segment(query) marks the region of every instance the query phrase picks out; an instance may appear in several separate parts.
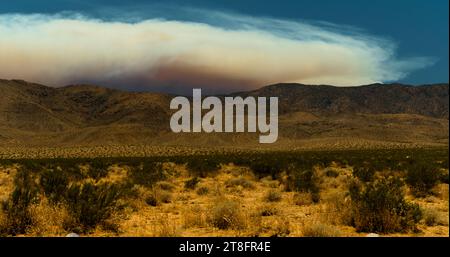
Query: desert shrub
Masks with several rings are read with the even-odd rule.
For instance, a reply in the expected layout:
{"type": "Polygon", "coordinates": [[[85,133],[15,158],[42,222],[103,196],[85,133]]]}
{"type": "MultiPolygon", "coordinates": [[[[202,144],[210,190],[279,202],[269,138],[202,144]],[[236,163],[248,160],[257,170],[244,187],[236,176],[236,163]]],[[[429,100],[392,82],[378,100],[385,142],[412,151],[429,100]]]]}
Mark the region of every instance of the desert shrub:
{"type": "Polygon", "coordinates": [[[145,201],[148,205],[153,206],[157,206],[163,203],[170,203],[172,200],[172,194],[168,191],[162,190],[158,187],[154,187],[149,194],[145,197],[145,201]]]}
{"type": "Polygon", "coordinates": [[[314,202],[318,202],[320,199],[318,178],[315,173],[314,169],[300,169],[294,166],[290,168],[288,177],[286,183],[285,189],[288,191],[309,192],[313,198],[312,198],[314,202]]]}
{"type": "Polygon", "coordinates": [[[206,227],[207,220],[206,213],[200,206],[196,205],[194,205],[194,206],[186,208],[183,212],[183,220],[184,228],[199,227],[206,227]]]}
{"type": "Polygon", "coordinates": [[[421,218],[421,211],[418,205],[406,201],[404,197],[403,186],[403,182],[398,178],[391,177],[387,178],[383,177],[373,182],[362,183],[358,181],[353,181],[350,186],[349,192],[352,203],[352,216],[354,225],[358,231],[367,232],[375,232],[384,233],[405,231],[409,229],[415,229],[417,224],[421,218]]]}
{"type": "Polygon", "coordinates": [[[167,214],[162,214],[157,217],[156,222],[157,226],[155,230],[156,233],[155,236],[160,237],[179,237],[180,235],[179,230],[176,224],[177,223],[172,220],[171,220],[169,215],[167,214]]]}
{"type": "Polygon", "coordinates": [[[63,204],[57,204],[51,203],[48,199],[44,197],[40,197],[39,202],[32,203],[29,207],[29,211],[32,217],[32,226],[27,231],[27,235],[36,236],[58,236],[62,235],[67,234],[64,228],[64,224],[68,217],[68,212],[63,204]]]}
{"type": "Polygon", "coordinates": [[[41,174],[40,180],[40,184],[45,194],[49,200],[53,203],[59,202],[64,199],[69,180],[68,176],[62,171],[51,169],[45,169],[41,174]]]}
{"type": "Polygon", "coordinates": [[[268,202],[277,202],[281,201],[282,197],[281,192],[280,192],[276,190],[269,190],[264,197],[264,200],[268,202]]]}
{"type": "Polygon", "coordinates": [[[16,188],[12,193],[11,198],[4,202],[3,201],[1,206],[3,211],[6,215],[5,219],[4,224],[1,224],[0,230],[0,234],[12,235],[23,234],[31,227],[33,223],[32,214],[30,213],[29,206],[34,200],[36,196],[35,191],[28,188],[16,188]]]}
{"type": "Polygon", "coordinates": [[[94,159],[89,162],[89,177],[93,178],[94,179],[99,179],[108,175],[108,169],[110,165],[109,163],[102,160],[96,159],[94,159]]]}
{"type": "Polygon", "coordinates": [[[173,191],[173,190],[175,187],[175,185],[169,182],[165,181],[161,181],[157,183],[157,187],[163,190],[168,191],[173,191]]]}
{"type": "Polygon", "coordinates": [[[212,208],[211,213],[210,221],[213,226],[219,229],[241,228],[244,224],[243,217],[241,211],[240,206],[238,202],[226,199],[219,199],[212,208]]]}
{"type": "Polygon", "coordinates": [[[407,182],[415,196],[422,197],[427,195],[431,193],[431,189],[436,186],[441,178],[441,173],[439,169],[432,165],[428,165],[421,163],[410,166],[407,172],[406,182],[407,182]]]}
{"type": "Polygon", "coordinates": [[[83,173],[80,167],[80,163],[77,163],[73,161],[62,161],[64,162],[53,163],[49,163],[42,167],[41,168],[41,175],[45,175],[43,173],[49,172],[52,171],[59,172],[64,174],[68,180],[73,181],[77,181],[88,177],[83,173]]]}
{"type": "Polygon", "coordinates": [[[109,218],[113,211],[117,201],[122,194],[121,187],[116,185],[104,184],[94,184],[90,182],[87,182],[81,185],[77,184],[73,184],[68,187],[65,200],[71,217],[72,217],[70,224],[67,224],[69,230],[73,230],[74,228],[79,229],[84,232],[87,232],[95,227],[109,218]]]}
{"type": "Polygon", "coordinates": [[[161,163],[149,161],[146,161],[137,166],[132,168],[130,174],[130,178],[132,183],[148,187],[152,186],[157,182],[166,178],[163,168],[161,163]]]}
{"type": "Polygon", "coordinates": [[[272,180],[272,178],[270,177],[264,177],[266,178],[262,178],[261,181],[266,187],[274,188],[278,188],[280,183],[278,180],[272,180]]]}
{"type": "Polygon", "coordinates": [[[329,225],[317,222],[312,222],[314,223],[309,223],[304,225],[302,229],[302,233],[304,237],[337,237],[341,236],[341,233],[336,227],[329,225]]]}
{"type": "Polygon", "coordinates": [[[252,182],[248,180],[243,177],[240,177],[236,178],[232,178],[225,182],[226,186],[241,186],[244,188],[250,189],[254,188],[254,186],[252,182]]]}
{"type": "Polygon", "coordinates": [[[207,195],[209,192],[209,188],[204,186],[199,187],[196,191],[197,195],[207,195]]]}
{"type": "Polygon", "coordinates": [[[37,197],[38,189],[33,177],[29,171],[24,168],[21,168],[14,179],[14,189],[9,198],[5,201],[1,203],[1,208],[6,217],[3,225],[2,223],[0,229],[0,234],[13,235],[22,234],[26,232],[33,224],[32,214],[30,212],[29,208],[31,204],[37,201],[37,197]]]}
{"type": "Polygon", "coordinates": [[[273,179],[274,177],[285,169],[286,164],[278,160],[271,159],[267,158],[259,158],[257,159],[252,161],[249,165],[249,167],[257,176],[262,177],[270,175],[273,179]]]}
{"type": "Polygon", "coordinates": [[[216,171],[220,169],[220,162],[212,158],[204,158],[196,157],[198,158],[193,158],[189,160],[186,166],[188,170],[192,175],[197,176],[204,178],[205,177],[210,173],[216,171]]]}
{"type": "Polygon", "coordinates": [[[439,179],[442,183],[449,184],[449,170],[447,169],[440,172],[440,179],[439,179]]]}
{"type": "Polygon", "coordinates": [[[270,204],[264,204],[259,210],[259,214],[262,216],[272,216],[278,214],[278,209],[274,206],[270,204]]]}
{"type": "Polygon", "coordinates": [[[352,206],[348,203],[349,198],[348,193],[344,191],[339,191],[329,194],[325,199],[325,203],[326,201],[324,216],[329,224],[336,225],[353,225],[353,220],[352,215],[353,217],[352,206]]]}
{"type": "Polygon", "coordinates": [[[272,226],[272,232],[270,236],[273,237],[284,237],[288,236],[291,232],[291,226],[289,220],[281,217],[277,217],[275,220],[275,224],[273,225],[272,226]]]}
{"type": "Polygon", "coordinates": [[[353,168],[353,176],[364,182],[369,182],[373,180],[375,173],[375,171],[373,167],[372,166],[364,165],[362,166],[357,166],[353,168]]]}
{"type": "Polygon", "coordinates": [[[295,170],[290,172],[288,179],[288,191],[293,191],[291,190],[302,192],[312,192],[317,191],[319,190],[316,181],[315,175],[313,170],[311,169],[307,169],[305,170],[295,170]]]}
{"type": "Polygon", "coordinates": [[[293,195],[293,202],[295,205],[302,206],[309,205],[313,203],[311,195],[311,193],[304,193],[298,192],[293,195]]]}
{"type": "Polygon", "coordinates": [[[187,189],[191,189],[191,190],[196,188],[197,185],[200,181],[201,180],[197,177],[192,177],[192,178],[186,181],[184,185],[185,188],[187,189]]]}

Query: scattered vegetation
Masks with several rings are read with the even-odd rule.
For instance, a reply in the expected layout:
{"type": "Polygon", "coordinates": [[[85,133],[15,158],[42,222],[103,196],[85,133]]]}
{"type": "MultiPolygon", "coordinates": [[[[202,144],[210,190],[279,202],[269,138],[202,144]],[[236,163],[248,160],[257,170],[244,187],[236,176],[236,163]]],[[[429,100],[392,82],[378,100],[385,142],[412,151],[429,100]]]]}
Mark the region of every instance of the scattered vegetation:
{"type": "Polygon", "coordinates": [[[142,158],[112,158],[32,159],[0,160],[0,236],[35,235],[61,235],[72,232],[83,234],[110,233],[123,234],[160,236],[201,235],[191,231],[207,231],[221,235],[256,236],[342,236],[363,233],[448,233],[448,149],[399,149],[393,150],[377,150],[297,152],[293,151],[253,152],[227,152],[203,154],[153,156],[142,158]],[[151,233],[138,229],[145,226],[151,233]]]}

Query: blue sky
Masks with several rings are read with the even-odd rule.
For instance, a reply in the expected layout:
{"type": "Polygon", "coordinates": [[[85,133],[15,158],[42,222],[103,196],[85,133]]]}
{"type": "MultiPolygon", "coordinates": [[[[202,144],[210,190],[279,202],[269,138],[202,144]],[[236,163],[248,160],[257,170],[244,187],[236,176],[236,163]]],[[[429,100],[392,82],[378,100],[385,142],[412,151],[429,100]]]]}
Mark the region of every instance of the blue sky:
{"type": "MultiPolygon", "coordinates": [[[[141,19],[154,18],[155,14],[162,18],[197,21],[195,17],[176,10],[180,7],[237,14],[249,17],[265,17],[289,21],[328,22],[340,26],[340,30],[346,26],[351,26],[353,30],[378,38],[389,40],[391,44],[395,44],[395,54],[396,58],[408,60],[408,58],[423,57],[432,62],[422,68],[413,70],[405,77],[398,79],[399,82],[413,84],[448,82],[449,56],[448,0],[399,0],[393,1],[385,0],[371,1],[349,0],[312,0],[290,1],[281,0],[273,1],[239,0],[213,1],[126,1],[108,0],[86,1],[64,0],[58,1],[42,0],[38,1],[30,0],[15,0],[0,3],[0,14],[21,13],[46,13],[51,14],[67,11],[78,12],[88,16],[103,19],[114,19],[126,13],[137,16],[141,19]]],[[[8,35],[0,35],[1,38],[8,35]]]]}

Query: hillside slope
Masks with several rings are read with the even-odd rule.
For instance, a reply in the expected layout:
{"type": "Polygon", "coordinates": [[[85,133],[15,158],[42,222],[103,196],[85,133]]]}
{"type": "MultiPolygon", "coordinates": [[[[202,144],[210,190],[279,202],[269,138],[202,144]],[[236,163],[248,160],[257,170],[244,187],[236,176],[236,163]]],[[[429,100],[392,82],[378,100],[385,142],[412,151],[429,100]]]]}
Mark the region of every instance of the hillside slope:
{"type": "MultiPolygon", "coordinates": [[[[54,88],[18,80],[0,80],[0,147],[91,146],[115,145],[208,146],[253,147],[258,146],[258,135],[245,133],[227,134],[192,134],[188,133],[174,134],[169,129],[171,95],[145,92],[127,92],[88,85],[75,85],[58,88],[54,88]]],[[[449,89],[448,84],[440,84],[414,87],[400,84],[386,85],[377,84],[357,87],[312,86],[296,84],[279,84],[264,87],[259,90],[229,94],[233,96],[279,96],[280,130],[278,142],[269,147],[331,148],[388,145],[433,145],[448,146],[449,89]]]]}

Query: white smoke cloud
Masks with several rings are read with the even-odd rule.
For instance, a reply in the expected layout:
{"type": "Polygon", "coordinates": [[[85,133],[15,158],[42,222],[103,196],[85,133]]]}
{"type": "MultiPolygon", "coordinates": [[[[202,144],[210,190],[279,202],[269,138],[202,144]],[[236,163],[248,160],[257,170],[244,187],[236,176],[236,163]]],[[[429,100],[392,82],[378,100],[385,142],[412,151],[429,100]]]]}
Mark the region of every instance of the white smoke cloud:
{"type": "Polygon", "coordinates": [[[350,86],[399,80],[412,71],[432,64],[432,59],[420,57],[400,60],[395,57],[395,43],[365,34],[356,29],[323,23],[299,22],[209,12],[200,22],[193,22],[157,19],[150,19],[132,22],[122,21],[107,21],[74,14],[43,15],[7,14],[0,15],[0,78],[18,78],[54,86],[61,86],[73,83],[96,83],[126,89],[138,88],[151,90],[182,91],[193,86],[199,86],[211,91],[228,91],[252,89],[269,84],[283,82],[293,82],[309,84],[328,84],[342,86],[350,86]]]}

